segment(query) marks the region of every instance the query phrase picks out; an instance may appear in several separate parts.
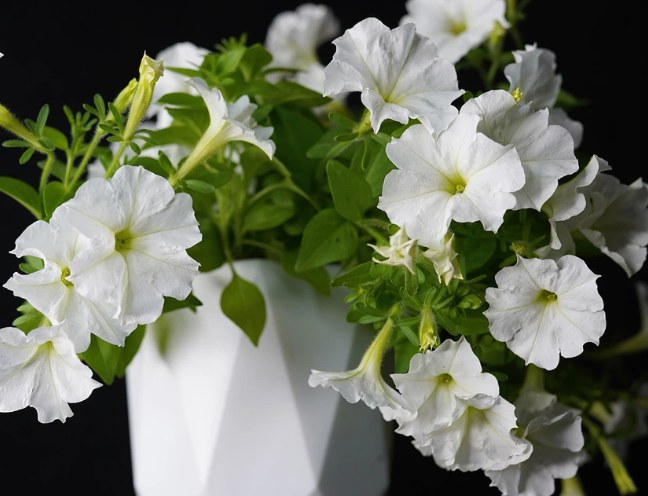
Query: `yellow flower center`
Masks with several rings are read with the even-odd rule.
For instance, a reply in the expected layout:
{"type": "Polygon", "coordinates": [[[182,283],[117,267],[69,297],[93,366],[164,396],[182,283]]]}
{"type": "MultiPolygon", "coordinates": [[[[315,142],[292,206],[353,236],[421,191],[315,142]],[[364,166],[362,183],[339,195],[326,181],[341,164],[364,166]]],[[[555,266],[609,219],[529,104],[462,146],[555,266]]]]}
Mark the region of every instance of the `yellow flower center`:
{"type": "Polygon", "coordinates": [[[454,36],[458,36],[467,30],[467,25],[465,21],[463,20],[451,20],[450,23],[449,29],[450,33],[454,35],[454,36]]]}
{"type": "Polygon", "coordinates": [[[123,230],[115,234],[115,250],[120,252],[128,250],[130,247],[130,243],[132,239],[131,233],[127,230],[123,230]]]}
{"type": "Polygon", "coordinates": [[[521,89],[522,88],[516,87],[511,93],[511,94],[515,101],[515,103],[519,103],[519,101],[521,101],[524,95],[524,94],[521,89]]]}
{"type": "Polygon", "coordinates": [[[542,301],[549,303],[553,302],[557,300],[557,295],[554,293],[550,291],[546,290],[542,290],[540,293],[539,298],[542,301]]]}
{"type": "Polygon", "coordinates": [[[62,269],[60,279],[63,284],[67,287],[73,287],[73,284],[66,278],[70,276],[70,268],[66,267],[62,269]]]}
{"type": "Polygon", "coordinates": [[[438,380],[440,383],[447,384],[451,383],[453,380],[452,376],[450,374],[444,373],[445,374],[441,374],[438,378],[438,380]]]}

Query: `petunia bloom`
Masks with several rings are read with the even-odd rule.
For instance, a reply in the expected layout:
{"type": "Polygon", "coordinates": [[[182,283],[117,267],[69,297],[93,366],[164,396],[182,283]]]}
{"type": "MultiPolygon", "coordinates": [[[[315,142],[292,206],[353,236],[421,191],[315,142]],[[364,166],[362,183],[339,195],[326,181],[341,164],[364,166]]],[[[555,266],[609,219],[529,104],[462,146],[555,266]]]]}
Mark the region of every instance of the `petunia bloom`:
{"type": "Polygon", "coordinates": [[[515,403],[515,412],[520,426],[521,436],[533,445],[533,450],[529,458],[517,464],[512,465],[502,470],[485,472],[492,482],[491,486],[496,486],[506,496],[549,496],[555,492],[555,479],[565,479],[575,476],[579,467],[586,459],[580,412],[558,402],[556,396],[543,391],[530,390],[522,393],[515,403]]]}
{"type": "Polygon", "coordinates": [[[449,285],[452,279],[463,279],[457,256],[457,252],[455,251],[454,234],[448,232],[444,238],[443,242],[438,244],[430,244],[423,253],[423,256],[432,262],[436,271],[439,283],[443,282],[445,285],[449,285]]]}
{"type": "Polygon", "coordinates": [[[556,57],[554,52],[548,49],[538,48],[536,44],[526,45],[525,50],[512,51],[515,61],[504,68],[504,74],[510,84],[509,91],[516,91],[522,103],[527,103],[534,109],[549,109],[549,123],[564,127],[572,136],[575,148],[579,147],[582,141],[583,131],[583,123],[571,119],[563,109],[554,107],[556,103],[562,83],[562,76],[556,73],[556,57]]]}
{"type": "Polygon", "coordinates": [[[396,233],[390,236],[389,241],[389,246],[379,246],[368,244],[381,256],[385,259],[379,259],[373,258],[374,262],[387,265],[398,266],[405,266],[413,275],[415,272],[415,266],[414,257],[416,250],[416,241],[409,239],[404,229],[399,229],[396,233]]]}
{"type": "Polygon", "coordinates": [[[324,66],[320,63],[317,51],[321,45],[338,35],[341,29],[339,21],[334,15],[330,8],[325,5],[306,3],[299,6],[293,11],[280,12],[271,22],[266,35],[265,44],[273,59],[270,67],[290,68],[298,70],[292,78],[297,82],[315,91],[322,93],[324,85],[324,66]]]}
{"type": "Polygon", "coordinates": [[[529,105],[517,103],[511,94],[502,90],[492,90],[468,101],[461,107],[461,113],[475,114],[481,118],[477,130],[502,145],[514,145],[519,156],[525,173],[525,183],[523,188],[515,192],[517,203],[515,209],[531,208],[539,210],[557,189],[559,179],[578,171],[578,161],[574,153],[573,139],[567,130],[560,126],[549,124],[548,110],[533,110],[529,105]]]}
{"type": "Polygon", "coordinates": [[[457,419],[448,426],[436,430],[423,442],[416,440],[412,443],[425,456],[433,456],[437,465],[448,470],[472,471],[481,470],[502,470],[510,465],[517,464],[529,458],[533,449],[532,445],[527,441],[518,437],[514,433],[517,428],[517,421],[512,404],[499,395],[494,403],[489,400],[486,408],[482,397],[478,395],[466,401],[467,407],[457,419]]]}
{"type": "Polygon", "coordinates": [[[192,208],[192,198],[186,193],[176,193],[165,179],[140,167],[122,166],[109,181],[102,178],[91,179],[82,185],[73,198],[59,207],[61,218],[92,242],[91,247],[78,255],[69,269],[75,276],[73,282],[77,291],[93,301],[105,300],[118,308],[117,316],[124,323],[146,324],[155,321],[161,314],[165,295],[182,301],[190,294],[193,280],[198,273],[198,264],[185,251],[200,241],[202,237],[192,208]]]}
{"type": "Polygon", "coordinates": [[[416,416],[409,419],[399,419],[398,433],[411,436],[416,440],[424,440],[436,429],[450,425],[460,417],[468,407],[467,400],[480,395],[485,399],[483,406],[489,406],[495,403],[499,395],[499,387],[496,379],[492,374],[484,373],[478,358],[474,353],[468,341],[462,336],[458,341],[447,339],[436,350],[415,354],[411,359],[408,373],[391,375],[397,388],[406,400],[411,410],[416,412],[416,416]]]}
{"type": "Polygon", "coordinates": [[[566,255],[556,260],[526,259],[518,256],[516,266],[502,268],[495,276],[497,288],[487,288],[485,297],[490,307],[483,313],[488,318],[490,331],[494,338],[505,343],[512,352],[524,359],[527,364],[531,363],[548,370],[556,369],[560,356],[570,358],[582,353],[584,344],[590,342],[597,344],[605,329],[606,322],[602,299],[598,292],[596,280],[599,276],[593,273],[581,258],[571,255],[566,255]]]}
{"type": "Polygon", "coordinates": [[[438,48],[439,56],[446,58],[455,63],[471,50],[487,40],[489,36],[497,27],[508,28],[509,24],[505,17],[506,4],[505,0],[408,0],[405,6],[408,14],[401,19],[401,24],[414,23],[418,32],[432,40],[438,48]]]}
{"type": "Polygon", "coordinates": [[[361,92],[361,101],[370,113],[371,126],[376,133],[384,120],[389,119],[405,124],[411,119],[417,119],[430,130],[444,129],[456,117],[457,109],[451,103],[465,91],[458,89],[457,75],[454,67],[450,61],[438,57],[435,45],[428,39],[418,34],[413,24],[407,24],[391,30],[376,18],[365,18],[332,42],[337,48],[332,60],[325,69],[324,94],[328,96],[345,92],[361,92]]]}
{"type": "Polygon", "coordinates": [[[316,370],[312,370],[307,383],[312,387],[330,387],[341,394],[344,399],[350,403],[356,403],[361,400],[370,408],[378,408],[384,419],[388,421],[398,418],[410,418],[411,413],[403,397],[383,379],[381,372],[381,367],[386,345],[393,329],[393,323],[389,320],[376,337],[365,353],[358,367],[352,370],[337,372],[331,372],[316,370]]]}
{"type": "Polygon", "coordinates": [[[82,401],[89,397],[93,390],[102,385],[93,380],[91,369],[84,365],[78,357],[72,343],[57,326],[33,329],[28,335],[13,327],[0,328],[0,412],[11,412],[31,406],[36,409],[39,422],[47,423],[57,420],[64,421],[73,414],[68,404],[82,401]]]}
{"type": "Polygon", "coordinates": [[[515,206],[516,200],[513,192],[521,189],[525,182],[524,171],[517,153],[512,145],[502,146],[476,130],[480,118],[475,115],[460,114],[448,129],[436,135],[428,132],[423,125],[415,125],[407,129],[400,138],[394,139],[386,146],[387,157],[398,167],[386,175],[378,207],[386,213],[391,222],[405,229],[410,237],[419,241],[419,245],[432,247],[444,243],[451,221],[464,222],[480,221],[486,230],[496,232],[503,222],[504,213],[515,206]]]}
{"type": "Polygon", "coordinates": [[[573,235],[577,233],[589,241],[620,266],[631,277],[643,267],[647,256],[648,232],[648,187],[641,177],[629,185],[621,183],[617,177],[603,173],[611,170],[606,160],[594,155],[585,169],[558,189],[556,194],[544,209],[550,217],[551,231],[550,246],[540,248],[537,253],[545,257],[555,258],[562,254],[575,252],[575,245],[573,235]],[[577,197],[571,195],[574,191],[578,192],[577,197]]]}
{"type": "MultiPolygon", "coordinates": [[[[57,210],[49,223],[42,221],[37,221],[29,226],[17,239],[15,249],[11,252],[18,257],[29,256],[40,258],[44,265],[42,269],[29,274],[15,273],[4,286],[13,291],[15,295],[26,299],[31,305],[42,313],[54,324],[60,324],[61,329],[72,341],[78,354],[89,347],[91,334],[95,334],[104,340],[115,345],[123,346],[125,338],[135,329],[137,323],[122,323],[115,315],[119,313],[116,303],[101,298],[96,300],[79,292],[76,286],[75,260],[80,256],[86,258],[93,253],[100,255],[102,250],[81,235],[61,218],[57,210]]],[[[107,249],[109,244],[107,239],[107,245],[102,248],[107,249]]]]}
{"type": "Polygon", "coordinates": [[[275,150],[275,143],[269,139],[273,131],[273,127],[266,127],[258,126],[252,115],[257,106],[251,102],[246,94],[232,104],[227,103],[218,88],[209,88],[206,82],[201,78],[195,77],[188,82],[200,95],[206,104],[209,115],[210,122],[205,132],[174,177],[173,182],[181,179],[197,166],[215,154],[225,144],[236,141],[249,143],[259,148],[272,160],[275,150]]]}
{"type": "Polygon", "coordinates": [[[186,93],[191,93],[194,89],[188,84],[188,77],[173,70],[174,68],[193,69],[198,68],[209,51],[190,42],[186,41],[176,43],[162,50],[156,55],[156,59],[164,63],[165,68],[165,72],[159,79],[154,89],[152,102],[149,108],[149,113],[156,118],[156,128],[162,128],[167,127],[172,123],[172,118],[168,112],[157,101],[166,94],[179,92],[186,93]]]}

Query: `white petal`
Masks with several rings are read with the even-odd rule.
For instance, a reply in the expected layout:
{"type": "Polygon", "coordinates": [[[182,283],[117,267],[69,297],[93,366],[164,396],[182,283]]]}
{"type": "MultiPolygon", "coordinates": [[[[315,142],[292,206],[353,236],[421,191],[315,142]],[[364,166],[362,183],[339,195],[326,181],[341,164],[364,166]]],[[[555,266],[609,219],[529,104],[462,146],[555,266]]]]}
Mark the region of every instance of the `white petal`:
{"type": "Polygon", "coordinates": [[[532,448],[529,443],[512,435],[511,431],[516,428],[516,419],[513,405],[500,397],[492,407],[485,409],[467,408],[462,416],[450,426],[439,430],[430,436],[429,443],[436,463],[443,468],[451,470],[471,471],[480,470],[495,470],[502,469],[512,464],[519,463],[530,456],[532,448]]]}
{"type": "Polygon", "coordinates": [[[362,101],[370,111],[372,127],[376,133],[384,119],[392,119],[405,124],[408,118],[418,118],[429,130],[445,128],[456,114],[456,109],[450,104],[464,92],[458,89],[456,72],[451,62],[437,58],[436,48],[430,40],[417,34],[413,24],[404,25],[391,30],[376,18],[366,18],[348,30],[340,37],[333,41],[336,51],[331,62],[325,69],[324,94],[329,95],[352,91],[362,91],[362,101]]]}
{"type": "Polygon", "coordinates": [[[416,24],[418,32],[430,38],[437,46],[441,57],[446,58],[453,62],[457,62],[468,52],[485,41],[494,28],[497,21],[503,28],[509,25],[505,18],[505,12],[506,6],[504,0],[482,0],[478,2],[467,0],[408,0],[406,4],[407,14],[401,21],[401,25],[409,22],[416,24]],[[456,29],[460,25],[463,29],[456,29]]]}
{"type": "Polygon", "coordinates": [[[487,288],[485,297],[490,307],[483,313],[489,321],[489,328],[494,338],[507,344],[508,348],[529,363],[551,370],[557,366],[561,355],[566,358],[576,356],[582,352],[584,344],[590,342],[597,344],[605,329],[605,315],[602,301],[596,285],[597,277],[579,257],[567,255],[557,260],[524,259],[520,256],[515,266],[501,269],[496,276],[497,288],[487,288]],[[553,300],[546,300],[547,293],[553,293],[553,300]]]}
{"type": "Polygon", "coordinates": [[[28,336],[14,328],[5,328],[0,330],[0,411],[13,411],[31,406],[37,410],[39,422],[47,423],[57,419],[63,421],[73,414],[67,403],[75,403],[86,399],[94,389],[102,385],[92,379],[92,371],[79,360],[69,339],[55,327],[34,329],[28,336]]]}

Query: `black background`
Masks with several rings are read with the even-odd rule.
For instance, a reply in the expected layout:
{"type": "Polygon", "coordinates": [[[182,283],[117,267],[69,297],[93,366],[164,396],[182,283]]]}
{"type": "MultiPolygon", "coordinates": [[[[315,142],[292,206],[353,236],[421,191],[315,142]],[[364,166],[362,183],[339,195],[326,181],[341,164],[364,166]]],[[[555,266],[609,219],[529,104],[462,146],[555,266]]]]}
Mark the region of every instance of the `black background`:
{"type": "MultiPolygon", "coordinates": [[[[175,42],[188,41],[210,49],[222,38],[247,33],[250,41],[262,42],[271,19],[279,12],[296,8],[301,1],[202,3],[196,2],[113,2],[79,2],[76,6],[22,1],[1,6],[0,21],[0,101],[21,118],[35,118],[42,103],[51,104],[51,124],[63,124],[62,104],[77,109],[97,92],[110,99],[136,74],[143,51],[153,56],[175,42]]],[[[586,124],[582,149],[607,159],[621,180],[627,183],[642,175],[645,167],[645,82],[639,71],[645,64],[645,43],[640,30],[646,30],[639,16],[619,2],[567,2],[563,0],[533,0],[523,30],[525,41],[555,50],[564,88],[591,102],[587,107],[574,110],[569,114],[586,124]]],[[[111,386],[97,389],[87,401],[72,406],[75,415],[65,423],[39,424],[33,409],[0,415],[0,482],[3,494],[10,486],[20,488],[20,494],[31,496],[47,490],[55,494],[133,495],[124,382],[119,380],[111,386]]],[[[427,494],[446,486],[457,492],[474,489],[480,494],[497,494],[483,474],[450,473],[437,469],[431,459],[420,457],[404,436],[394,436],[393,494],[402,494],[405,486],[409,495],[427,494]]],[[[1,196],[0,281],[6,281],[17,267],[17,260],[7,252],[12,249],[14,240],[33,219],[16,204],[1,196]]],[[[333,0],[327,2],[346,29],[367,16],[375,16],[394,28],[405,11],[404,2],[356,2],[333,0]]],[[[599,281],[607,307],[608,321],[634,327],[631,300],[625,300],[630,285],[619,269],[604,261],[601,268],[612,273],[605,283],[599,281]]],[[[582,468],[588,494],[616,494],[610,473],[596,461],[582,468]]],[[[18,166],[14,152],[0,149],[0,175],[20,176],[36,184],[37,177],[34,165],[18,166]]],[[[639,459],[646,445],[643,441],[632,445],[628,464],[639,486],[648,479],[639,459]]],[[[2,326],[11,325],[18,302],[6,289],[0,300],[2,326]]],[[[643,269],[635,278],[646,280],[643,269]]]]}

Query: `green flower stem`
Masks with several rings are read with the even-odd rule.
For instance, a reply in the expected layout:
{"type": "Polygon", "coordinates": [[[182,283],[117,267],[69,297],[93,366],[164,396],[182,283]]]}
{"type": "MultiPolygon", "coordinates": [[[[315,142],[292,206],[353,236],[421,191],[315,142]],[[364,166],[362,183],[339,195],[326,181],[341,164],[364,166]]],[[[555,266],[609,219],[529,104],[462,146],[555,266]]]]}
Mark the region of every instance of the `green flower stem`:
{"type": "Polygon", "coordinates": [[[596,441],[602,454],[606,461],[611,471],[618,490],[621,495],[634,494],[638,492],[636,485],[629,474],[623,462],[612,446],[608,442],[606,438],[602,435],[600,427],[586,417],[583,417],[583,422],[588,429],[590,433],[596,441]]]}
{"type": "Polygon", "coordinates": [[[379,230],[387,230],[388,226],[387,222],[377,219],[361,219],[355,223],[357,227],[363,230],[373,237],[379,244],[389,245],[388,237],[384,236],[379,230]]]}
{"type": "Polygon", "coordinates": [[[359,365],[357,370],[365,370],[368,366],[372,365],[379,369],[381,368],[382,358],[384,356],[385,350],[394,327],[394,321],[390,313],[390,316],[376,336],[370,346],[365,352],[359,365]],[[374,359],[377,355],[381,359],[374,359]]]}
{"type": "Polygon", "coordinates": [[[521,392],[526,391],[534,390],[535,391],[542,391],[545,389],[544,384],[544,371],[538,367],[532,364],[527,365],[527,370],[524,382],[521,388],[521,392]]]}
{"type": "Polygon", "coordinates": [[[39,190],[41,197],[41,201],[43,209],[43,212],[45,212],[44,207],[44,194],[48,179],[55,161],[55,156],[53,152],[46,152],[46,161],[41,173],[39,185],[39,190]]]}
{"type": "Polygon", "coordinates": [[[372,129],[371,124],[371,116],[369,110],[365,109],[361,119],[358,123],[353,129],[353,132],[357,133],[359,136],[363,135],[367,133],[372,129]]]}
{"type": "Polygon", "coordinates": [[[89,162],[102,138],[106,134],[98,126],[92,141],[88,145],[79,165],[71,181],[68,184],[67,179],[68,174],[66,172],[66,181],[64,184],[67,192],[73,189],[84,173],[89,162]]]}
{"type": "Polygon", "coordinates": [[[116,171],[120,165],[120,161],[121,157],[125,150],[128,145],[128,141],[122,141],[109,166],[106,172],[105,177],[110,179],[116,171]]]}

